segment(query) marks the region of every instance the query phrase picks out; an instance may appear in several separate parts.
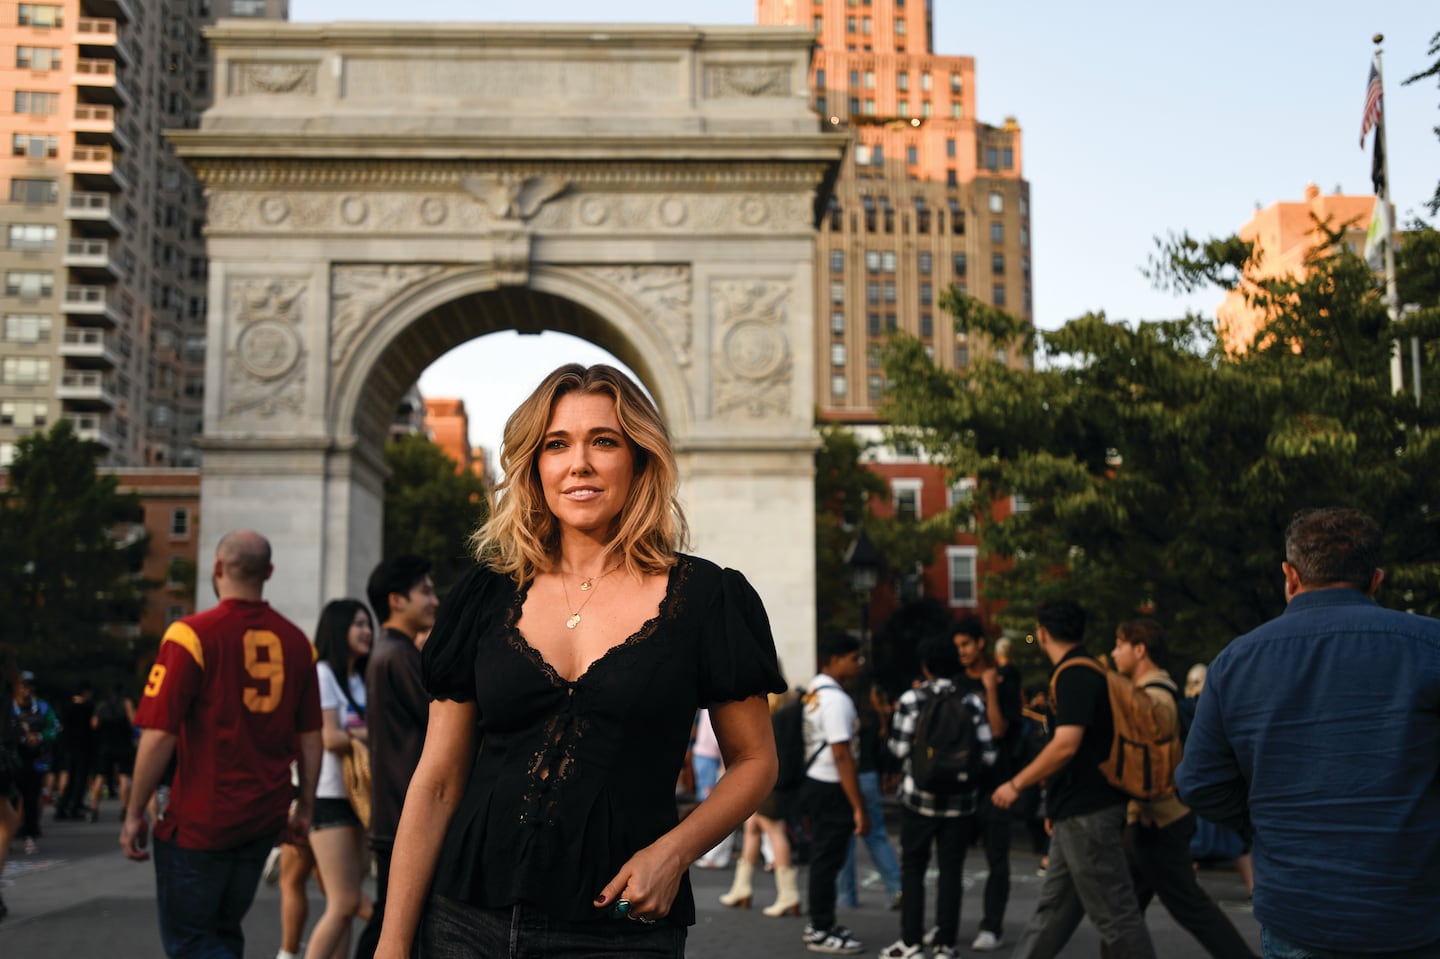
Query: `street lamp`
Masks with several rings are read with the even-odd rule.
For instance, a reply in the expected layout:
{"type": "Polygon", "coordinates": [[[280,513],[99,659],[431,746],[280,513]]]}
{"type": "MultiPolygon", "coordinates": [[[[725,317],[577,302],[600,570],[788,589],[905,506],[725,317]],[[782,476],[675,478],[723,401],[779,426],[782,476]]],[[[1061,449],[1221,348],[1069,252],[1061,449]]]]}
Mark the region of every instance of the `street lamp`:
{"type": "Polygon", "coordinates": [[[885,564],[885,558],[869,537],[862,524],[856,536],[847,549],[844,558],[848,573],[849,583],[860,604],[860,640],[867,660],[872,659],[869,638],[869,610],[871,597],[879,582],[880,576],[885,564]]]}

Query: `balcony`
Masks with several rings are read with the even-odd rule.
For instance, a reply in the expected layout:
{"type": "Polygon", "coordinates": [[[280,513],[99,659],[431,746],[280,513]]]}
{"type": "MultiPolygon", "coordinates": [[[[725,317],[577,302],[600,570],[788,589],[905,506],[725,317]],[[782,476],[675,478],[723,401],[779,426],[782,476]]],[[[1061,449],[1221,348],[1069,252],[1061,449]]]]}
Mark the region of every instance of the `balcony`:
{"type": "Polygon", "coordinates": [[[119,154],[110,145],[93,145],[75,144],[65,172],[75,175],[77,184],[89,192],[108,190],[113,191],[123,191],[129,187],[129,177],[125,169],[119,162],[119,154]]]}
{"type": "Polygon", "coordinates": [[[120,446],[120,440],[113,427],[113,417],[95,413],[80,413],[69,417],[77,438],[102,448],[108,452],[112,452],[120,446]]]}
{"type": "Polygon", "coordinates": [[[133,132],[130,126],[117,123],[116,108],[107,104],[91,104],[82,102],[77,104],[68,129],[76,135],[76,145],[108,144],[123,152],[133,145],[133,132]]]}
{"type": "Polygon", "coordinates": [[[128,92],[118,76],[117,64],[114,60],[90,58],[79,58],[71,79],[72,84],[81,90],[82,95],[86,101],[116,104],[129,101],[128,92]]]}
{"type": "Polygon", "coordinates": [[[119,214],[118,204],[112,200],[111,194],[100,192],[74,192],[67,199],[66,216],[73,226],[92,227],[99,232],[107,232],[112,235],[120,233],[123,227],[123,221],[119,214]]]}
{"type": "Polygon", "coordinates": [[[62,305],[62,310],[67,316],[106,322],[112,325],[119,325],[125,319],[114,297],[110,296],[108,288],[100,285],[67,285],[64,290],[62,305]]]}
{"type": "Polygon", "coordinates": [[[89,16],[115,19],[124,24],[133,24],[137,22],[137,17],[135,7],[130,0],[83,0],[81,7],[82,12],[89,16]]]}
{"type": "Polygon", "coordinates": [[[65,370],[56,391],[57,398],[66,404],[68,409],[94,410],[113,410],[117,402],[111,377],[104,373],[96,371],[65,370]]]}
{"type": "Polygon", "coordinates": [[[117,276],[121,273],[119,263],[115,257],[115,253],[118,248],[106,239],[71,238],[67,243],[63,261],[65,266],[86,273],[107,274],[111,277],[117,276]]]}
{"type": "Polygon", "coordinates": [[[103,59],[113,55],[126,64],[133,63],[133,51],[127,39],[120,34],[118,21],[114,18],[102,17],[81,17],[76,24],[73,40],[81,49],[81,56],[103,59]]]}
{"type": "Polygon", "coordinates": [[[120,365],[121,357],[113,346],[114,338],[101,329],[69,326],[65,329],[59,349],[59,354],[77,367],[92,369],[114,368],[120,365]]]}

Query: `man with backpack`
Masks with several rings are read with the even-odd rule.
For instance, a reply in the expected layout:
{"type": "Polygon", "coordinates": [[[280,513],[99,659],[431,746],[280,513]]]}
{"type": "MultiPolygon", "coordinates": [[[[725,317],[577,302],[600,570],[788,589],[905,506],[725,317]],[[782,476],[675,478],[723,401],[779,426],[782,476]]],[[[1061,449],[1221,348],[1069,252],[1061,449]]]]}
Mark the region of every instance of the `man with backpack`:
{"type": "Polygon", "coordinates": [[[1037,609],[1036,641],[1054,666],[1051,700],[1052,740],[1027,767],[994,790],[991,801],[999,808],[1010,808],[1027,787],[1048,779],[1047,806],[1052,833],[1049,865],[1034,914],[1021,936],[1011,959],[1050,959],[1058,954],[1086,915],[1094,922],[1113,959],[1155,959],[1155,952],[1137,902],[1123,847],[1126,795],[1110,783],[1100,768],[1111,756],[1115,727],[1106,672],[1085,650],[1082,644],[1086,612],[1071,600],[1049,600],[1037,609]]]}
{"type": "MultiPolygon", "coordinates": [[[[1152,896],[1158,896],[1177,923],[1187,930],[1215,959],[1241,959],[1255,955],[1233,924],[1198,884],[1189,847],[1196,828],[1195,816],[1173,792],[1148,801],[1129,800],[1126,814],[1125,847],[1142,915],[1152,896]]],[[[1111,657],[1116,670],[1154,700],[1164,734],[1180,737],[1181,725],[1178,711],[1179,689],[1160,664],[1165,658],[1164,632],[1152,618],[1126,621],[1118,625],[1111,657]]]]}
{"type": "Polygon", "coordinates": [[[870,827],[858,779],[858,712],[844,686],[858,678],[862,664],[859,641],[841,631],[823,633],[817,644],[819,671],[805,691],[803,716],[804,778],[801,788],[801,804],[809,818],[812,834],[809,886],[810,921],[802,934],[808,951],[832,954],[857,954],[864,949],[863,943],[836,921],[836,878],[846,857],[850,836],[864,836],[870,827]]]}
{"type": "Polygon", "coordinates": [[[937,891],[934,957],[955,957],[963,887],[963,866],[966,852],[974,836],[981,769],[994,766],[997,752],[986,717],[986,705],[977,694],[958,690],[953,679],[962,669],[958,652],[947,636],[934,636],[922,642],[919,652],[925,682],[900,696],[892,721],[888,748],[904,765],[899,795],[902,807],[901,938],[881,952],[882,959],[908,959],[923,956],[924,882],[932,845],[936,847],[939,872],[937,891]]]}

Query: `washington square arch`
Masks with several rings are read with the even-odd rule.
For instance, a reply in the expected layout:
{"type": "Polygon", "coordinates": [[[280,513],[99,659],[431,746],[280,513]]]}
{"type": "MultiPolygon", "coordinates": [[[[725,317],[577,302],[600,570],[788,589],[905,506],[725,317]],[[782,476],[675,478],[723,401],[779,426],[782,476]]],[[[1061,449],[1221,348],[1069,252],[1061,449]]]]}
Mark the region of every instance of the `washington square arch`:
{"type": "Polygon", "coordinates": [[[360,23],[308,24],[225,21],[208,33],[215,57],[215,101],[197,129],[172,136],[207,188],[210,273],[200,547],[207,557],[225,530],[253,526],[272,539],[277,570],[266,597],[299,623],[314,622],[327,598],[359,595],[381,549],[384,443],[398,400],[431,362],[462,342],[499,330],[568,332],[607,349],[637,373],[658,403],[676,446],[695,553],[744,571],[766,602],[787,675],[798,681],[813,670],[814,226],[846,141],[822,134],[806,97],[811,37],[794,28],[736,27],[360,23]]]}

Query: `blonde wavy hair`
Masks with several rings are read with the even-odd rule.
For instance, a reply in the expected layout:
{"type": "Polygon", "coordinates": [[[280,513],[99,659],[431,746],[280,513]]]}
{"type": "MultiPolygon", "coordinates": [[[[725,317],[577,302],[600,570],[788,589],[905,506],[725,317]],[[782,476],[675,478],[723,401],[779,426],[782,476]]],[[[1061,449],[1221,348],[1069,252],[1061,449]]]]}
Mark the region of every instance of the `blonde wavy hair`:
{"type": "Polygon", "coordinates": [[[655,406],[631,379],[612,366],[567,364],[551,372],[507,420],[502,438],[501,465],[505,477],[496,490],[497,503],[489,519],[469,539],[476,560],[524,585],[540,573],[555,569],[559,561],[559,524],[546,502],[539,476],[538,455],[559,398],[571,393],[609,396],[615,406],[616,416],[634,457],[634,474],[628,501],[616,518],[609,551],[618,555],[631,573],[652,574],[665,571],[675,564],[677,551],[688,547],[688,526],[678,499],[678,470],[666,427],[655,406]]]}

